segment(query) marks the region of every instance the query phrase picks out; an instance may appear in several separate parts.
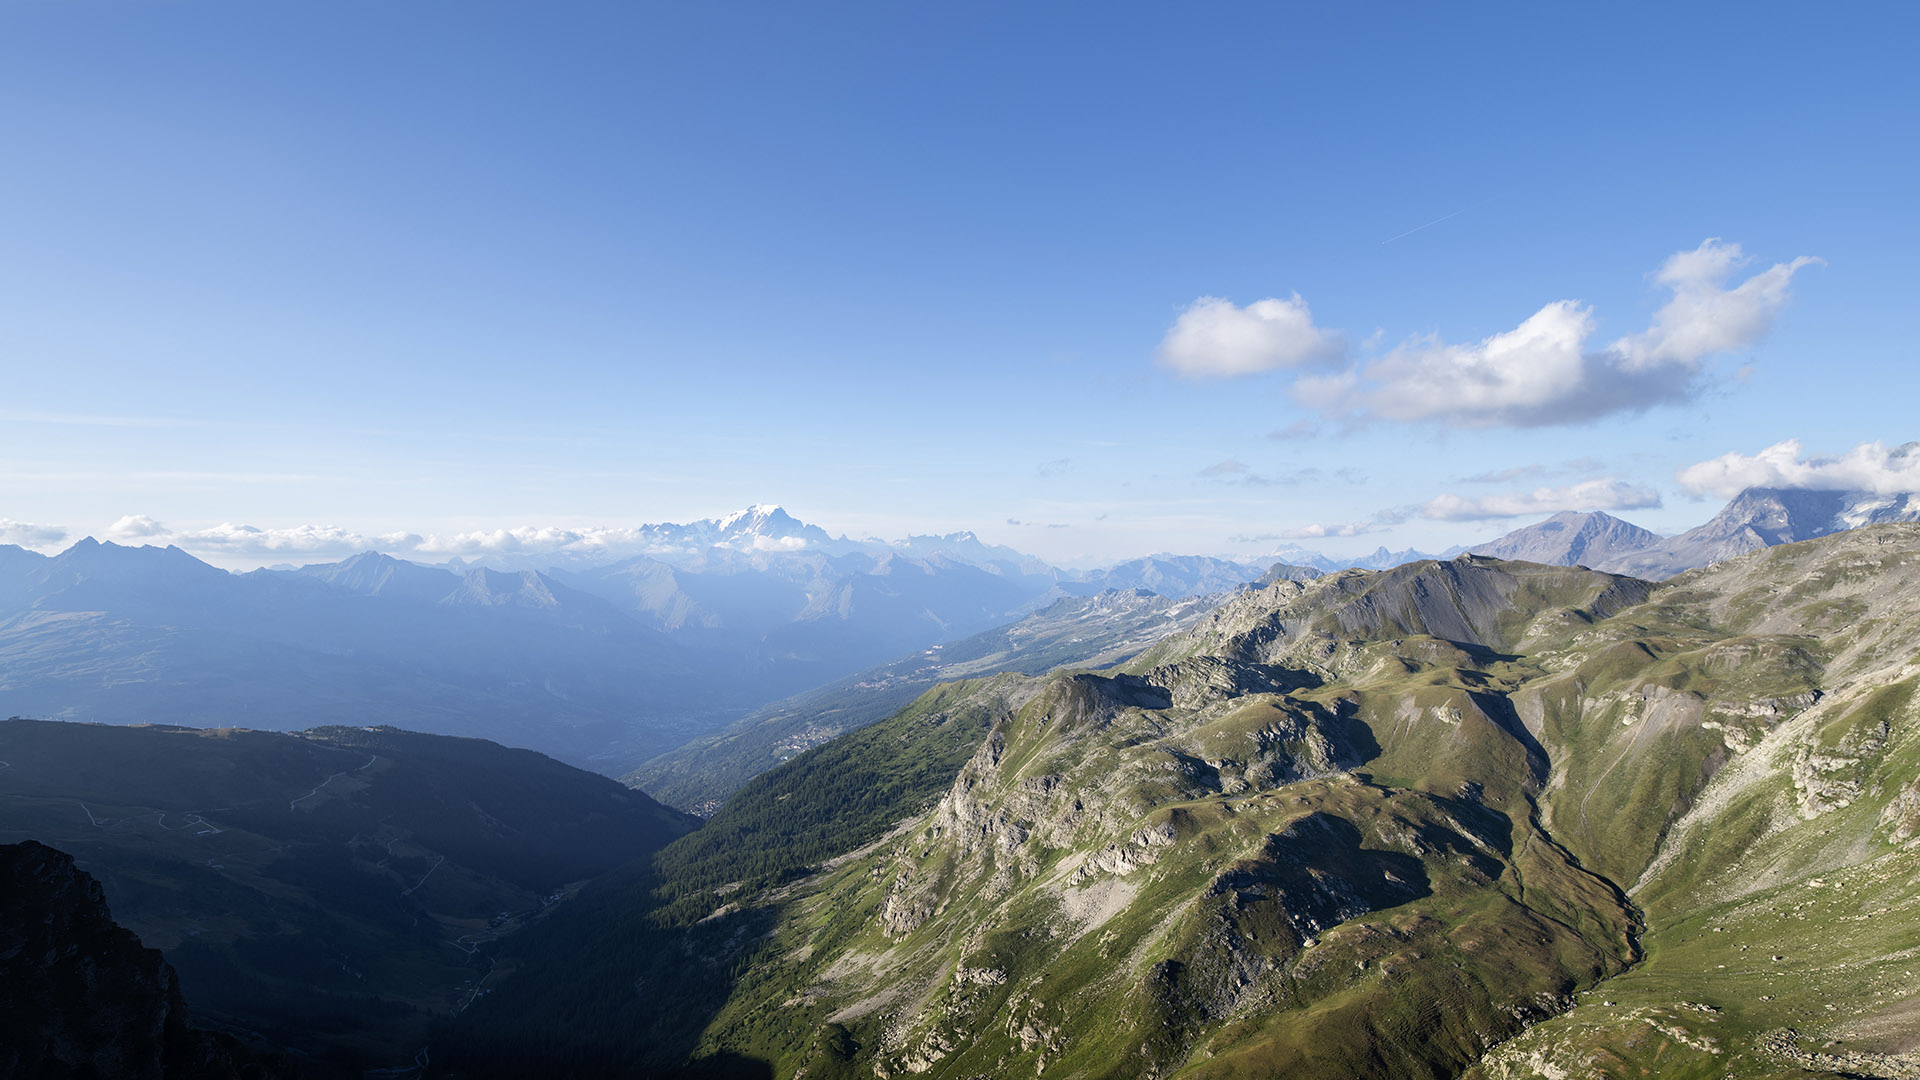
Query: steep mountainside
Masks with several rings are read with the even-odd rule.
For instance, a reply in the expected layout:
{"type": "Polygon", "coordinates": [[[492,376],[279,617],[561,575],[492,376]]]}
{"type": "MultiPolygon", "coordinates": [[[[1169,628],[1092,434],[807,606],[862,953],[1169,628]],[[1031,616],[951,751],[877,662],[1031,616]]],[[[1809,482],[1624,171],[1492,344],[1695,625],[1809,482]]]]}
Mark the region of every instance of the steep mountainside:
{"type": "Polygon", "coordinates": [[[691,828],[694,822],[606,778],[491,743],[382,729],[326,728],[298,734],[0,721],[0,841],[33,839],[58,846],[105,885],[122,922],[169,956],[200,1015],[324,1059],[397,1065],[427,1041],[429,1023],[462,1009],[487,982],[492,942],[543,911],[571,886],[650,853],[691,828]]]}
{"type": "Polygon", "coordinates": [[[642,766],[622,779],[669,804],[710,815],[746,780],[832,738],[891,716],[938,682],[1009,671],[1035,676],[1060,667],[1103,667],[1122,662],[1160,638],[1201,618],[1221,597],[1201,597],[1177,600],[1144,591],[1111,591],[1084,598],[1064,598],[1017,622],[930,649],[765,707],[712,736],[697,739],[642,766]]]}
{"type": "MultiPolygon", "coordinates": [[[[678,1053],[789,1076],[1438,1076],[1909,1076],[1920,1031],[1920,986],[1907,974],[1920,947],[1920,701],[1920,527],[1902,524],[1769,549],[1658,585],[1603,573],[1471,557],[1277,584],[1240,595],[1111,674],[1069,674],[946,686],[850,744],[828,743],[749,783],[722,813],[731,839],[696,834],[663,851],[649,885],[652,944],[644,980],[618,982],[618,956],[595,959],[645,1016],[652,984],[700,987],[679,1006],[705,1033],[678,1053]],[[925,761],[973,750],[931,807],[925,761]],[[901,776],[912,761],[921,779],[863,788],[861,777],[901,776]]],[[[483,1058],[510,1050],[515,1023],[539,1024],[543,975],[567,961],[557,953],[476,1013],[462,1074],[486,1074],[483,1058]]]]}
{"type": "Polygon", "coordinates": [[[1489,543],[1470,548],[1468,553],[1502,559],[1557,565],[1597,566],[1615,558],[1658,544],[1662,538],[1657,534],[1604,513],[1561,512],[1533,525],[1517,530],[1489,543]]]}
{"type": "Polygon", "coordinates": [[[99,883],[76,867],[67,854],[31,841],[0,846],[0,1015],[5,1017],[6,1036],[0,1038],[0,1077],[116,1077],[141,1080],[293,1077],[297,1075],[284,1061],[253,1055],[233,1038],[193,1028],[173,971],[157,951],[143,947],[136,936],[113,921],[99,883]]]}

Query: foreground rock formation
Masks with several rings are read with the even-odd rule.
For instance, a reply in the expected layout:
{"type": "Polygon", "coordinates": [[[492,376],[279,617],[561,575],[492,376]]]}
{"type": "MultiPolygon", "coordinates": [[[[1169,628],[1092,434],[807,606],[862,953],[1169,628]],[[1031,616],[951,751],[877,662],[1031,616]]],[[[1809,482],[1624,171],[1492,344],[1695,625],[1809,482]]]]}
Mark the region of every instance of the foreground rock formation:
{"type": "Polygon", "coordinates": [[[0,1075],[27,1078],[260,1078],[297,1076],[284,1062],[262,1060],[228,1036],[193,1029],[173,971],[156,950],[143,948],[136,936],[113,922],[99,884],[58,850],[31,841],[0,847],[0,1016],[5,1016],[6,1038],[0,1040],[0,1075]]]}

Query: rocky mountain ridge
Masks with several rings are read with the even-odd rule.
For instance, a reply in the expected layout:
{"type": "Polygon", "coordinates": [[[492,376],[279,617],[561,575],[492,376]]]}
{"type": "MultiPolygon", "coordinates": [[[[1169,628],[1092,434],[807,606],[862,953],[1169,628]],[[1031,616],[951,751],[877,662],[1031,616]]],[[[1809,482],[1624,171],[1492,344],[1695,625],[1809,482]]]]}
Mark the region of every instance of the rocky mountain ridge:
{"type": "Polygon", "coordinates": [[[1663,537],[1601,512],[1563,512],[1468,549],[1469,553],[1559,565],[1580,565],[1659,581],[1756,550],[1875,524],[1920,521],[1920,494],[1878,494],[1871,491],[1758,488],[1743,489],[1708,522],[1673,537],[1663,537]]]}
{"type": "MultiPolygon", "coordinates": [[[[774,1077],[1029,1074],[1213,1077],[1635,1074],[1788,1077],[1829,1059],[1864,1075],[1890,1075],[1920,1038],[1915,985],[1900,972],[1920,940],[1915,772],[1920,770],[1920,526],[1889,524],[1763,550],[1659,584],[1596,571],[1471,557],[1272,584],[1236,596],[1118,669],[948,686],[867,735],[868,769],[883,769],[890,743],[966,715],[972,753],[934,803],[835,857],[779,872],[778,836],[732,835],[766,869],[727,879],[726,852],[708,848],[706,899],[664,881],[688,919],[686,954],[730,972],[693,1055],[761,1062],[774,1077]]],[[[780,831],[779,805],[832,815],[810,795],[808,754],[751,782],[719,817],[780,831]]]]}

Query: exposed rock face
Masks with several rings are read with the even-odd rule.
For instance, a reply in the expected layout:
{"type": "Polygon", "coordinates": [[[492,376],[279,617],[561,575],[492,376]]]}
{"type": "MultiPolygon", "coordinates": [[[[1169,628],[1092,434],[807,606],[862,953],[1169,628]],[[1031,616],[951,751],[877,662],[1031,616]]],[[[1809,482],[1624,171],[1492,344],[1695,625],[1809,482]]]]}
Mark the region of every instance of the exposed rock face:
{"type": "Polygon", "coordinates": [[[1658,543],[1594,563],[1595,568],[1655,580],[1719,562],[1760,549],[1824,536],[1867,525],[1920,520],[1920,498],[1913,495],[1879,496],[1869,492],[1751,488],[1741,492],[1708,523],[1658,543]]]}
{"type": "Polygon", "coordinates": [[[1470,548],[1467,553],[1508,560],[1572,566],[1576,565],[1593,566],[1657,544],[1663,539],[1657,534],[1605,513],[1560,512],[1534,525],[1511,532],[1494,541],[1470,548]]]}
{"type": "Polygon", "coordinates": [[[0,847],[0,1011],[10,1035],[0,1042],[0,1077],[108,1077],[147,1080],[151,1078],[296,1077],[284,1063],[260,1061],[231,1038],[191,1028],[174,972],[157,950],[143,948],[137,936],[113,922],[99,884],[61,851],[31,841],[0,847]]]}
{"type": "Polygon", "coordinates": [[[1582,569],[1501,562],[1465,554],[1453,560],[1410,563],[1382,572],[1349,571],[1306,582],[1284,581],[1234,597],[1186,634],[1170,637],[1143,655],[1143,662],[1155,663],[1198,655],[1213,655],[1328,674],[1336,674],[1355,662],[1354,644],[1409,637],[1432,637],[1461,646],[1507,651],[1518,647],[1544,618],[1543,630],[1558,631],[1566,619],[1588,624],[1645,600],[1652,586],[1646,582],[1582,569]]]}

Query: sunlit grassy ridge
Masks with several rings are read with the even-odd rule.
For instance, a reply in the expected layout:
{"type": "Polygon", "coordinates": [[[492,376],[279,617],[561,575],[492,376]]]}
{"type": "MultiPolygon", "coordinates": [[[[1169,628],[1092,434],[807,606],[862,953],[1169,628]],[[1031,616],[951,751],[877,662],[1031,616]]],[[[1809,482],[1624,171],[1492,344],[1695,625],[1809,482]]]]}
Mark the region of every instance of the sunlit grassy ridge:
{"type": "Polygon", "coordinates": [[[648,919],[698,969],[722,971],[691,1056],[784,1076],[1088,1077],[1805,1075],[1808,1070],[1897,1077],[1920,1031],[1920,908],[1914,900],[1920,776],[1920,528],[1893,525],[1770,550],[1659,586],[1587,570],[1465,559],[1271,586],[1242,595],[1117,671],[954,685],[846,745],[830,743],[749,784],[721,816],[756,828],[687,839],[662,854],[648,919]],[[930,791],[924,731],[932,715],[974,717],[940,745],[959,765],[928,810],[905,794],[930,791]],[[823,800],[825,776],[899,775],[913,762],[915,783],[823,800]],[[806,808],[790,826],[776,826],[782,804],[806,808]]]}

